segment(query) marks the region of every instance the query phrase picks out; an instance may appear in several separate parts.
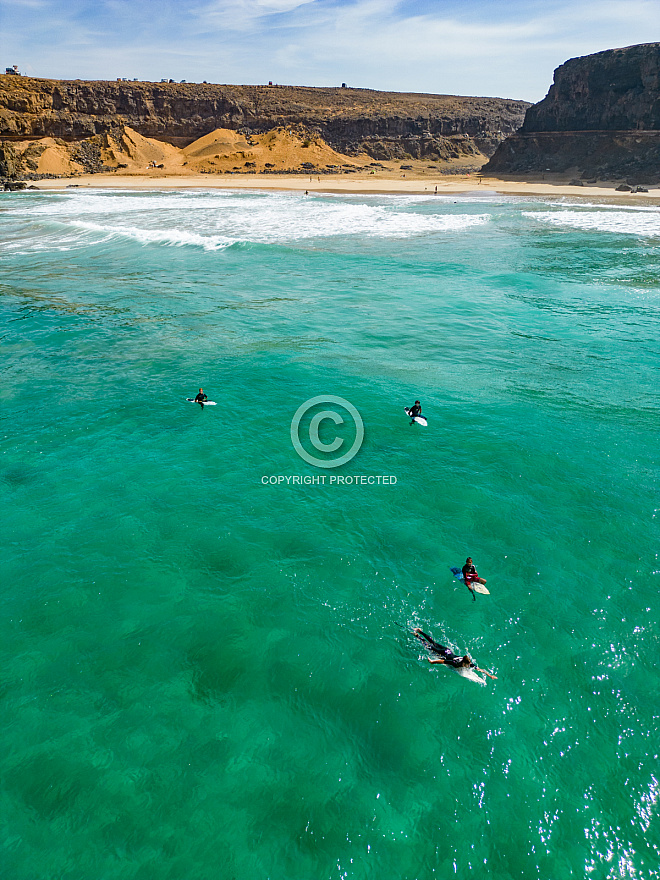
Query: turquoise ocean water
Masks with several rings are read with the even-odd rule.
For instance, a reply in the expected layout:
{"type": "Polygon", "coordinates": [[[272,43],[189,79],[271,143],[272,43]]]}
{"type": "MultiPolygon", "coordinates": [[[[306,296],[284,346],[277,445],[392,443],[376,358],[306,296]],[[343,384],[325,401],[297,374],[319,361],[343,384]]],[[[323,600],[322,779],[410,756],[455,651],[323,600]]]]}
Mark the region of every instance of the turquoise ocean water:
{"type": "MultiPolygon", "coordinates": [[[[1,423],[0,428],[0,570],[2,875],[9,880],[314,880],[464,878],[660,878],[659,600],[660,209],[505,197],[312,196],[214,191],[146,192],[71,191],[0,196],[1,423]],[[352,462],[325,470],[306,463],[291,446],[291,421],[299,406],[319,394],[340,396],[357,408],[364,422],[364,443],[352,462]],[[482,686],[425,660],[414,625],[498,675],[482,686]],[[448,570],[471,555],[492,592],[475,602],[448,570]],[[401,407],[420,398],[430,426],[410,426],[401,407]],[[204,408],[185,402],[201,386],[219,406],[204,408]],[[324,477],[323,481],[269,483],[270,477],[324,477]],[[355,482],[354,476],[389,476],[388,483],[355,482]]],[[[346,410],[343,423],[321,422],[321,440],[350,442],[355,428],[346,410]]],[[[318,456],[308,438],[313,408],[301,422],[301,443],[318,456]]]]}

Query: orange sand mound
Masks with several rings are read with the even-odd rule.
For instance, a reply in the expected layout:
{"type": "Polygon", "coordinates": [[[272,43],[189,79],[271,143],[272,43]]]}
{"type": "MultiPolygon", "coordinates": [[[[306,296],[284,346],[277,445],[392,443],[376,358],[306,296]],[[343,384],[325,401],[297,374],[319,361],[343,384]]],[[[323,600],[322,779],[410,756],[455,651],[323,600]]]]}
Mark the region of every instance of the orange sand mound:
{"type": "Polygon", "coordinates": [[[362,168],[372,160],[366,154],[356,158],[347,157],[333,150],[319,137],[312,137],[303,131],[292,128],[276,128],[264,134],[245,136],[231,130],[217,129],[184,148],[183,152],[187,161],[187,168],[193,173],[234,171],[255,172],[301,169],[305,164],[321,168],[338,168],[343,165],[362,168]]]}
{"type": "MultiPolygon", "coordinates": [[[[83,170],[83,166],[77,163],[71,159],[68,149],[65,145],[59,145],[54,143],[48,144],[38,160],[37,172],[41,174],[48,174],[61,175],[83,170]]],[[[46,138],[47,141],[52,139],[46,138]]]]}
{"type": "MultiPolygon", "coordinates": [[[[309,176],[309,182],[323,174],[371,175],[380,179],[387,178],[426,175],[438,170],[438,165],[422,160],[410,160],[404,165],[395,160],[375,164],[367,154],[350,157],[335,151],[323,139],[308,132],[301,126],[279,127],[260,135],[245,135],[232,130],[218,129],[198,139],[183,149],[140,134],[127,126],[96,137],[84,142],[70,144],[50,138],[15,145],[21,154],[24,171],[66,176],[71,176],[90,171],[90,165],[103,165],[119,178],[146,176],[150,179],[220,174],[265,175],[288,171],[309,176]],[[86,167],[75,159],[85,156],[86,167]]],[[[455,172],[469,170],[461,159],[439,163],[455,172]]]]}
{"type": "Polygon", "coordinates": [[[184,161],[181,150],[167,143],[143,136],[126,125],[119,136],[106,135],[101,150],[102,161],[109,167],[125,166],[128,171],[143,171],[150,167],[161,164],[180,173],[184,161]]]}
{"type": "Polygon", "coordinates": [[[58,141],[49,136],[36,141],[18,142],[15,146],[17,152],[21,154],[25,161],[30,160],[29,170],[39,174],[68,175],[83,171],[83,166],[72,160],[70,149],[63,141],[58,141]],[[36,163],[36,167],[32,166],[36,163]]]}

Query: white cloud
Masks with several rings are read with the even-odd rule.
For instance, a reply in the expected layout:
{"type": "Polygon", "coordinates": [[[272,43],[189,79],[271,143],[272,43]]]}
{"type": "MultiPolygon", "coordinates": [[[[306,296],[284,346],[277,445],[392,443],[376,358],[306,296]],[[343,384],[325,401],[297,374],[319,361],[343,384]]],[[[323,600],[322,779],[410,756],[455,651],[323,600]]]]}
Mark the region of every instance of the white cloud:
{"type": "Polygon", "coordinates": [[[314,0],[219,0],[213,3],[192,9],[191,14],[198,19],[198,26],[207,32],[219,29],[229,29],[239,31],[249,30],[255,27],[259,21],[265,17],[285,13],[291,13],[306,5],[314,2],[314,0]]]}
{"type": "Polygon", "coordinates": [[[37,9],[42,10],[49,8],[51,5],[49,0],[3,0],[2,5],[7,13],[12,9],[22,9],[33,10],[37,9]]]}
{"type": "MultiPolygon", "coordinates": [[[[553,14],[535,14],[514,23],[444,17],[433,13],[400,17],[397,5],[383,0],[367,0],[336,9],[330,18],[325,10],[322,22],[314,20],[314,9],[288,35],[290,69],[297,72],[312,68],[337,71],[337,78],[376,88],[520,97],[538,101],[551,85],[553,69],[570,57],[660,37],[660,5],[657,1],[554,4],[553,14]]],[[[278,57],[280,63],[286,63],[280,50],[278,57]]]]}

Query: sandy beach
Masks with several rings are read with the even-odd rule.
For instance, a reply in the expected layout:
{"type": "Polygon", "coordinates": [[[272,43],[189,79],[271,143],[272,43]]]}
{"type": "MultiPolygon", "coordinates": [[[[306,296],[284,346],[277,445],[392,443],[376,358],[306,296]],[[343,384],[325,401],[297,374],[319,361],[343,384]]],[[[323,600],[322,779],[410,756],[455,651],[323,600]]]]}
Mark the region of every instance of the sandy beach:
{"type": "Polygon", "coordinates": [[[199,188],[306,191],[310,193],[385,194],[445,195],[486,192],[510,195],[547,197],[562,196],[585,198],[613,199],[623,203],[653,203],[660,198],[660,188],[654,188],[645,193],[616,192],[615,183],[577,186],[561,180],[504,180],[482,177],[477,173],[458,175],[408,174],[404,176],[387,173],[377,175],[351,174],[324,175],[320,177],[303,175],[227,174],[164,174],[156,172],[141,174],[119,174],[115,173],[84,175],[68,178],[38,180],[32,185],[41,190],[60,190],[70,188],[160,189],[180,189],[199,188]]]}

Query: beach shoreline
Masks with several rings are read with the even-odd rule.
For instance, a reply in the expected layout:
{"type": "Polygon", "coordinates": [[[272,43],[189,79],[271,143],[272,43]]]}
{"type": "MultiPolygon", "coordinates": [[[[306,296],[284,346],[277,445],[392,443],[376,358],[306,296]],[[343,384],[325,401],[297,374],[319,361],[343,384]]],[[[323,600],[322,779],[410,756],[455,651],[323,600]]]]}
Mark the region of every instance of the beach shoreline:
{"type": "Polygon", "coordinates": [[[356,195],[454,195],[488,193],[496,195],[519,196],[596,198],[636,204],[660,201],[660,187],[650,189],[648,193],[617,192],[614,183],[610,184],[575,186],[563,181],[541,180],[505,180],[480,176],[476,173],[447,176],[425,174],[409,176],[380,176],[376,179],[363,175],[324,175],[319,177],[253,174],[227,175],[197,174],[183,175],[161,174],[132,174],[101,173],[34,181],[31,185],[42,191],[58,191],[77,188],[132,190],[209,189],[279,191],[356,195]]]}

